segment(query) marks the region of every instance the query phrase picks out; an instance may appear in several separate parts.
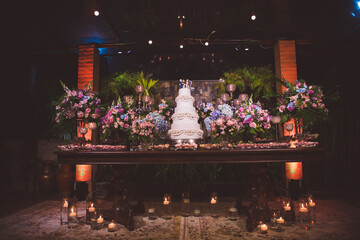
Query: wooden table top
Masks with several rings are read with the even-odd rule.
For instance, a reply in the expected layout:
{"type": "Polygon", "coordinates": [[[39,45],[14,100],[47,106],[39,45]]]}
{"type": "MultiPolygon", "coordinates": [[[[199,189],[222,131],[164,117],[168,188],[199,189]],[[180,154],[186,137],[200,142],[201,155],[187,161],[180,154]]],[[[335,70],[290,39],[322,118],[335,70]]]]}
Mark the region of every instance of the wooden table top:
{"type": "Polygon", "coordinates": [[[189,150],[167,151],[81,151],[57,151],[58,162],[62,164],[124,164],[128,165],[135,164],[212,164],[235,163],[264,163],[287,162],[292,162],[315,161],[323,160],[324,154],[324,149],[315,147],[316,148],[298,148],[276,149],[257,149],[235,150],[189,150]]]}

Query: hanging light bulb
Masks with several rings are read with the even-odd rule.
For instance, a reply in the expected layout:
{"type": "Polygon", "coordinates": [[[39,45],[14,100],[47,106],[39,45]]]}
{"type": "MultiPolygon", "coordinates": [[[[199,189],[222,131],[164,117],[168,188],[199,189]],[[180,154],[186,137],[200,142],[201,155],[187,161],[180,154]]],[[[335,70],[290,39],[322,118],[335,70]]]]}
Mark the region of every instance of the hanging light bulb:
{"type": "Polygon", "coordinates": [[[96,16],[96,17],[100,15],[100,12],[97,10],[95,10],[93,14],[96,16]]]}
{"type": "Polygon", "coordinates": [[[256,16],[254,12],[253,13],[251,17],[252,22],[253,21],[256,20],[256,16]]]}
{"type": "Polygon", "coordinates": [[[150,45],[154,42],[151,40],[149,40],[148,43],[150,45]]]}
{"type": "Polygon", "coordinates": [[[207,40],[204,44],[205,46],[209,46],[209,42],[207,40]]]}
{"type": "Polygon", "coordinates": [[[179,47],[182,49],[183,49],[184,45],[183,47],[183,43],[182,45],[181,43],[179,47]]]}

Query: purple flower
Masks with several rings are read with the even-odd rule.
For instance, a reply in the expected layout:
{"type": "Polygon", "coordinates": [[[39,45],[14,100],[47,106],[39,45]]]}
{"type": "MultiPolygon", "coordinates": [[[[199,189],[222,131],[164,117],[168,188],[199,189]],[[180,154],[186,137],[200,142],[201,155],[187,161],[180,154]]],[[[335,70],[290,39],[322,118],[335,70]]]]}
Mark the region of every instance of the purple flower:
{"type": "Polygon", "coordinates": [[[292,102],[290,102],[287,106],[287,108],[290,112],[294,110],[295,108],[295,104],[292,102]]]}
{"type": "Polygon", "coordinates": [[[252,116],[251,115],[247,115],[244,120],[243,122],[246,123],[250,124],[251,122],[252,124],[252,116]]]}

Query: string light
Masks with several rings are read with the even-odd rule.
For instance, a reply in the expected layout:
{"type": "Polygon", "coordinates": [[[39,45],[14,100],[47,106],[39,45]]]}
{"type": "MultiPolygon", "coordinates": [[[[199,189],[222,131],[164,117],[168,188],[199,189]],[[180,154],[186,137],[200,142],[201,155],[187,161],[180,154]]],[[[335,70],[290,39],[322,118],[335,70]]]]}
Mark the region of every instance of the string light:
{"type": "Polygon", "coordinates": [[[209,46],[209,42],[207,40],[204,44],[205,46],[209,46]]]}
{"type": "Polygon", "coordinates": [[[181,43],[179,47],[182,49],[183,49],[184,45],[183,47],[183,43],[182,45],[181,43]]]}
{"type": "Polygon", "coordinates": [[[100,15],[100,12],[97,10],[95,10],[93,14],[96,16],[96,17],[100,15]]]}
{"type": "Polygon", "coordinates": [[[151,40],[149,40],[148,43],[150,45],[154,42],[151,40]]]}

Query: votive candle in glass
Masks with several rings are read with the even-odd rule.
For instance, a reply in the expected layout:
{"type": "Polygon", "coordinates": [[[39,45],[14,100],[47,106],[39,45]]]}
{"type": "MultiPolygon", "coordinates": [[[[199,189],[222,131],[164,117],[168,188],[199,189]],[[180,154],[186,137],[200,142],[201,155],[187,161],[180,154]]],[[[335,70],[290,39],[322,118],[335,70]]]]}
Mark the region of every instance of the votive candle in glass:
{"type": "Polygon", "coordinates": [[[230,208],[229,211],[229,220],[232,221],[237,221],[238,219],[237,208],[230,208]]]}
{"type": "Polygon", "coordinates": [[[148,211],[148,216],[149,220],[155,220],[157,218],[156,215],[156,209],[154,208],[149,208],[148,211]]]}
{"type": "Polygon", "coordinates": [[[96,218],[95,214],[96,212],[95,204],[94,201],[91,200],[87,202],[86,211],[86,222],[91,223],[95,222],[96,218]]]}
{"type": "Polygon", "coordinates": [[[76,204],[72,204],[74,205],[70,205],[70,207],[68,209],[68,228],[71,229],[76,228],[78,223],[77,213],[77,209],[76,204]]]}
{"type": "Polygon", "coordinates": [[[63,225],[69,224],[68,223],[68,211],[69,203],[69,199],[65,198],[64,198],[61,203],[60,216],[60,224],[63,225]]]}
{"type": "Polygon", "coordinates": [[[172,218],[171,215],[172,211],[171,196],[170,194],[164,194],[163,203],[164,210],[164,214],[163,218],[167,220],[172,218]]]}
{"type": "Polygon", "coordinates": [[[113,219],[108,225],[108,232],[113,232],[117,231],[117,225],[113,219]]]}
{"type": "Polygon", "coordinates": [[[310,221],[310,223],[315,224],[316,222],[316,204],[311,197],[310,199],[309,197],[309,204],[308,202],[309,207],[310,221]]]}
{"type": "Polygon", "coordinates": [[[184,217],[188,217],[190,214],[190,200],[189,193],[185,192],[186,193],[182,193],[181,210],[181,215],[184,217]]]}
{"type": "Polygon", "coordinates": [[[215,192],[214,191],[211,195],[210,200],[211,216],[215,218],[217,218],[219,216],[218,213],[218,194],[215,192]]]}
{"type": "Polygon", "coordinates": [[[299,203],[299,221],[303,228],[309,229],[310,221],[310,214],[308,204],[306,201],[300,200],[299,203]]]}

